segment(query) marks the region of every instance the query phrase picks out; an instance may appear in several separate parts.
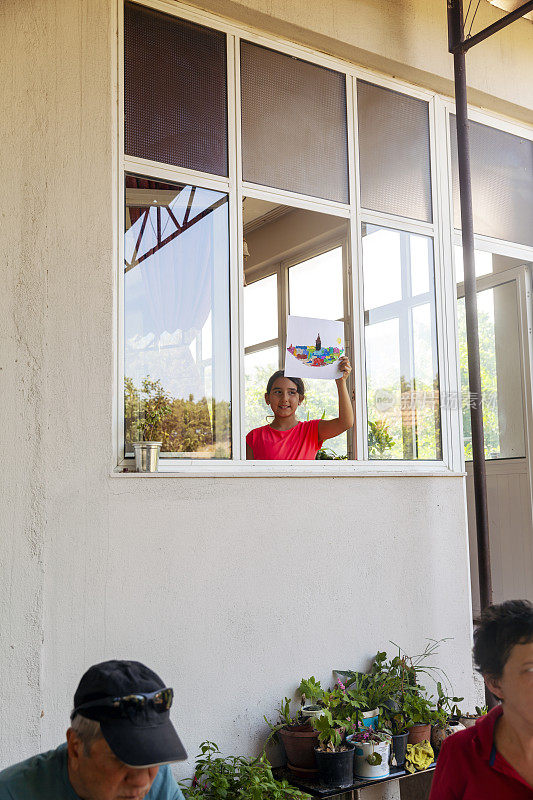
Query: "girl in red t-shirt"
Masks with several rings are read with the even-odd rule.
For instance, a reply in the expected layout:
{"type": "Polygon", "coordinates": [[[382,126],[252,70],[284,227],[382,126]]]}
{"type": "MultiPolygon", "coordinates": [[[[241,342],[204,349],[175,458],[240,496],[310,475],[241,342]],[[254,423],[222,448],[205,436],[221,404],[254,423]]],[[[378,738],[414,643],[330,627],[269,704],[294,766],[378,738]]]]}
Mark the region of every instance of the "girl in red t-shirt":
{"type": "Polygon", "coordinates": [[[276,372],[269,379],[265,395],[265,402],[271,407],[274,417],[273,423],[251,430],[246,437],[246,457],[250,460],[314,460],[317,452],[321,448],[323,441],[341,434],[352,426],[354,421],[353,407],[346,386],[346,381],[352,369],[348,358],[342,358],[338,363],[343,376],[336,379],[339,401],[339,413],[337,418],[329,420],[314,420],[303,422],[296,420],[296,410],[306,397],[303,381],[299,378],[285,377],[283,369],[276,372]]]}

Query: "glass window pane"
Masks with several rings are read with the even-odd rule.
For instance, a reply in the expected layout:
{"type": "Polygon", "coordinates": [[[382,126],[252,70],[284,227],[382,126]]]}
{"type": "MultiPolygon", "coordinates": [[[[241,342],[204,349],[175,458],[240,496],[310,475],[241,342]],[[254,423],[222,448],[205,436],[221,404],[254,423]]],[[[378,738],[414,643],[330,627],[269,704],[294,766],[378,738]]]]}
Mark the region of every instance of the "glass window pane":
{"type": "Polygon", "coordinates": [[[244,287],[244,335],[245,347],[274,339],[278,334],[277,275],[273,275],[266,278],[259,280],[244,287]]]}
{"type": "MultiPolygon", "coordinates": [[[[330,419],[338,417],[338,394],[336,385],[334,381],[313,379],[304,381],[306,392],[306,399],[297,412],[297,417],[303,421],[314,419],[330,419]]],[[[325,441],[322,448],[323,454],[329,459],[346,458],[347,452],[347,432],[325,441]]]]}
{"type": "Polygon", "coordinates": [[[363,259],[365,314],[365,345],[366,357],[369,455],[371,459],[416,459],[437,460],[441,458],[440,414],[434,285],[433,247],[431,239],[401,231],[393,231],[366,224],[363,228],[363,259]],[[370,286],[370,298],[367,300],[367,286],[370,286]]]}
{"type": "Polygon", "coordinates": [[[289,306],[291,315],[331,319],[342,319],[344,315],[343,300],[343,267],[342,248],[338,247],[289,268],[289,306]]]}
{"type": "MultiPolygon", "coordinates": [[[[473,203],[474,229],[476,233],[527,245],[533,245],[533,141],[475,122],[469,121],[470,154],[473,203]]],[[[451,115],[450,120],[454,209],[454,224],[456,228],[461,228],[457,155],[457,137],[455,116],[451,115]]]]}
{"type": "Polygon", "coordinates": [[[126,176],[124,309],[125,313],[125,451],[130,456],[132,452],[131,442],[141,439],[139,427],[161,406],[167,407],[159,424],[145,430],[144,438],[163,441],[162,455],[202,458],[229,458],[231,454],[229,332],[229,259],[227,194],[203,190],[201,204],[193,214],[184,199],[191,197],[194,187],[126,176]]]}
{"type": "Polygon", "coordinates": [[[226,34],[132,3],[126,3],[124,21],[124,100],[125,152],[129,155],[211,173],[227,175],[227,121],[226,34]]]}
{"type": "Polygon", "coordinates": [[[264,401],[264,397],[269,377],[279,369],[279,347],[271,347],[244,356],[245,384],[245,430],[248,431],[271,422],[272,416],[268,417],[270,410],[264,401]]]}
{"type": "Polygon", "coordinates": [[[304,194],[348,203],[348,173],[345,75],[248,42],[241,43],[242,158],[244,180],[304,194]]]}
{"type": "MultiPolygon", "coordinates": [[[[485,445],[485,458],[490,459],[525,457],[523,393],[520,350],[520,335],[516,283],[512,281],[478,293],[478,322],[485,445]]],[[[464,297],[458,302],[459,339],[465,459],[472,460],[471,426],[468,379],[468,352],[466,340],[466,325],[464,297]]]]}
{"type": "Polygon", "coordinates": [[[357,81],[361,198],[362,207],[427,221],[432,221],[429,121],[428,102],[362,81],[357,81]]]}

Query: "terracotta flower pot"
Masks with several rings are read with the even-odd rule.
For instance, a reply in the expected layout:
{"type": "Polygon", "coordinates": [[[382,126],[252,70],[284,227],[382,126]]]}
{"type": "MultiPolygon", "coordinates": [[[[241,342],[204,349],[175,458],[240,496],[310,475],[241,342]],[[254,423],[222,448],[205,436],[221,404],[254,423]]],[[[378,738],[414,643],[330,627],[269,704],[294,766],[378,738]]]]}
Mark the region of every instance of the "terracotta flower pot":
{"type": "Polygon", "coordinates": [[[302,771],[309,771],[315,774],[318,773],[315,754],[315,748],[318,744],[318,732],[313,729],[310,725],[303,725],[290,728],[284,728],[279,731],[279,736],[284,746],[287,757],[288,764],[288,768],[302,775],[302,771]]]}
{"type": "Polygon", "coordinates": [[[431,732],[431,724],[421,724],[415,725],[409,728],[408,744],[417,744],[425,740],[430,740],[431,732]]]}

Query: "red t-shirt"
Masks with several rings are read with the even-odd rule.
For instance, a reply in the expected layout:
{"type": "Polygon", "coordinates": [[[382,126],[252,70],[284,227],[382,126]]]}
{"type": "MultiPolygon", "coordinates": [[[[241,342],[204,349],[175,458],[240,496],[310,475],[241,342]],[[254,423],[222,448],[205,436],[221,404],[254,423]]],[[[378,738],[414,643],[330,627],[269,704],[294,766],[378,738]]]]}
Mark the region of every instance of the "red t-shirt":
{"type": "Polygon", "coordinates": [[[252,448],[254,460],[314,460],[317,452],[323,444],[318,435],[319,419],[305,422],[298,422],[296,426],[286,431],[275,430],[269,424],[252,430],[246,435],[246,443],[252,448]]]}
{"type": "Polygon", "coordinates": [[[496,721],[503,712],[502,706],[498,706],[477,721],[475,725],[448,737],[442,745],[433,779],[430,800],[533,800],[533,789],[497,751],[494,744],[494,729],[496,721]]]}

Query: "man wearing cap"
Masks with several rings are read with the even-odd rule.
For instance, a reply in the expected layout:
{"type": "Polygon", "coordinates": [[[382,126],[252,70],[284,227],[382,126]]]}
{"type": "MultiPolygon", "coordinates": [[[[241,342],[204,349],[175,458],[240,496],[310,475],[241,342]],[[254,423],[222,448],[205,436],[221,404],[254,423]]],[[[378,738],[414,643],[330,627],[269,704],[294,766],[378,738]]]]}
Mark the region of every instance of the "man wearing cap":
{"type": "Polygon", "coordinates": [[[0,772],[0,800],[143,800],[183,800],[183,796],[170,771],[169,763],[186,759],[187,755],[169,717],[174,691],[167,687],[155,673],[139,662],[113,660],[94,665],[83,676],[74,697],[74,708],[71,715],[71,726],[67,732],[67,742],[55,749],[28,759],[0,772]]]}

